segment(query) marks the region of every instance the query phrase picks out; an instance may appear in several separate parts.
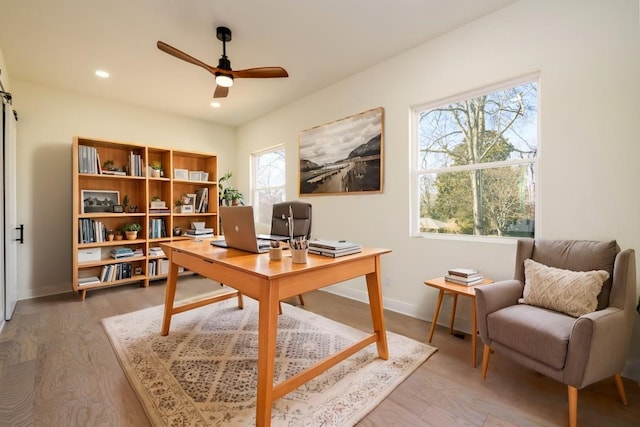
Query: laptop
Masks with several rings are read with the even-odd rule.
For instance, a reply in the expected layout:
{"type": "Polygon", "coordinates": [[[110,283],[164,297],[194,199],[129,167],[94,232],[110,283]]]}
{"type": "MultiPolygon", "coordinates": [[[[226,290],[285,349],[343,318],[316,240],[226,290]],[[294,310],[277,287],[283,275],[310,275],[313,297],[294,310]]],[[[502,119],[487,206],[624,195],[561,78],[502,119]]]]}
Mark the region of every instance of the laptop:
{"type": "Polygon", "coordinates": [[[211,241],[211,245],[226,248],[232,248],[254,253],[259,253],[268,252],[270,245],[270,240],[258,239],[256,236],[253,210],[252,206],[220,206],[220,216],[225,239],[211,241]]]}

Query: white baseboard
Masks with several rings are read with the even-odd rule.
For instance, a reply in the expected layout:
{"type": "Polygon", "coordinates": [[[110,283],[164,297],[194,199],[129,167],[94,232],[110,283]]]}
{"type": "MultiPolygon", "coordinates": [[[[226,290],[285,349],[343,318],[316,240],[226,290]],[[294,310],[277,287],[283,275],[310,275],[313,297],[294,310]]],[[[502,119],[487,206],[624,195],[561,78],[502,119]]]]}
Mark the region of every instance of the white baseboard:
{"type": "MultiPolygon", "coordinates": [[[[424,310],[415,305],[408,304],[404,302],[388,298],[383,297],[383,308],[412,317],[427,321],[431,321],[432,317],[431,318],[432,313],[425,313],[424,310]]],[[[369,302],[368,295],[366,291],[355,290],[337,285],[321,289],[323,291],[368,304],[369,302]]]]}

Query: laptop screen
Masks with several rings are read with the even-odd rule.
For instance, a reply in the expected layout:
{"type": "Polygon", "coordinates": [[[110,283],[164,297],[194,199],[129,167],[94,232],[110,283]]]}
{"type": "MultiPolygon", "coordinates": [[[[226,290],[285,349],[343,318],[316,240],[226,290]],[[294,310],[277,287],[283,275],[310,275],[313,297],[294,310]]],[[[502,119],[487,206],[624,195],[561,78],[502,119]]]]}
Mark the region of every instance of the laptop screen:
{"type": "Polygon", "coordinates": [[[228,247],[254,253],[268,252],[269,242],[259,242],[256,236],[253,210],[252,206],[220,206],[220,217],[227,248],[228,247]]]}

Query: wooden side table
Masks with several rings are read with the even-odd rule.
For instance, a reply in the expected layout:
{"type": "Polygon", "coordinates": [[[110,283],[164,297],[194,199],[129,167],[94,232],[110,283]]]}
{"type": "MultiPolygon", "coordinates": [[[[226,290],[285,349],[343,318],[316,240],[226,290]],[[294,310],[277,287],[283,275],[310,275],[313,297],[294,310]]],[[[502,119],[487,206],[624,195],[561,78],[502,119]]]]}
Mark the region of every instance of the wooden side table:
{"type": "Polygon", "coordinates": [[[447,295],[452,295],[453,299],[452,309],[450,319],[450,334],[453,334],[454,322],[458,295],[462,295],[471,298],[472,320],[472,332],[471,336],[472,344],[472,367],[476,368],[476,343],[477,327],[475,297],[475,287],[493,283],[493,281],[485,278],[482,283],[472,286],[462,285],[446,281],[443,276],[434,279],[426,280],[423,284],[439,289],[439,293],[437,303],[432,322],[428,342],[431,343],[435,329],[444,296],[447,295]]]}

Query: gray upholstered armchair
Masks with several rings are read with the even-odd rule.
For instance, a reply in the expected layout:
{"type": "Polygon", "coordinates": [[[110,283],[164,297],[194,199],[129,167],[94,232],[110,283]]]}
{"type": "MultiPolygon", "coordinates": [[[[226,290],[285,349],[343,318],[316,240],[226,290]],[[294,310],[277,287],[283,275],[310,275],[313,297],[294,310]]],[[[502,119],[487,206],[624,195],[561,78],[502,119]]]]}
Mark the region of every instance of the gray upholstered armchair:
{"type": "Polygon", "coordinates": [[[603,379],[614,376],[620,398],[625,406],[627,401],[621,376],[631,339],[636,289],[636,270],[634,249],[620,251],[615,241],[601,242],[594,241],[540,240],[525,239],[518,241],[514,279],[476,288],[476,301],[478,328],[484,345],[482,377],[486,378],[490,354],[494,350],[533,370],[568,385],[569,426],[577,426],[577,406],[578,390],[603,379]],[[579,308],[582,294],[590,292],[596,299],[591,307],[579,308]],[[531,298],[539,283],[544,283],[547,301],[531,298]],[[599,284],[576,296],[574,289],[582,287],[587,279],[599,284]],[[569,311],[572,315],[566,314],[558,310],[569,311]]]}

